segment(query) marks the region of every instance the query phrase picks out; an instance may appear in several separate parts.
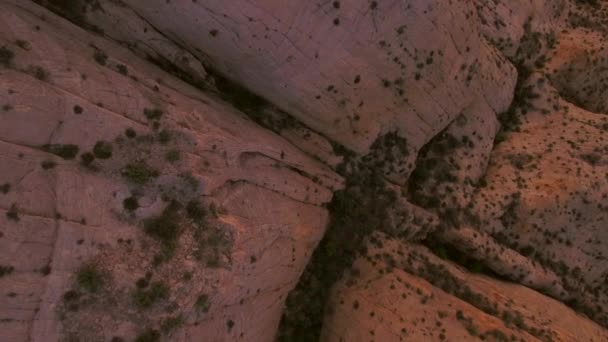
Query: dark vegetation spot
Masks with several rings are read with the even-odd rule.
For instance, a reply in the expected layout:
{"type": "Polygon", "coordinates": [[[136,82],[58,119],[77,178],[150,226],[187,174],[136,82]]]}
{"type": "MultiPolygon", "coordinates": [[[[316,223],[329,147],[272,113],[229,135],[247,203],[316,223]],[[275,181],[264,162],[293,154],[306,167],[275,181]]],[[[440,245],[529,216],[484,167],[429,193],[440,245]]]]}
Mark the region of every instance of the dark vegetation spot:
{"type": "Polygon", "coordinates": [[[95,160],[95,156],[90,152],[86,152],[81,155],[81,164],[84,166],[90,166],[91,163],[95,160]]]}
{"type": "Polygon", "coordinates": [[[14,270],[14,266],[0,265],[0,278],[11,274],[14,270]]]}
{"type": "Polygon", "coordinates": [[[229,319],[226,324],[227,324],[227,327],[229,331],[231,331],[235,324],[233,320],[229,319]]]}
{"type": "Polygon", "coordinates": [[[71,160],[75,158],[79,151],[79,146],[72,144],[47,144],[42,146],[42,149],[47,152],[54,154],[66,160],[71,160]]]}
{"type": "Polygon", "coordinates": [[[134,211],[138,209],[139,208],[139,204],[137,198],[133,196],[131,196],[123,200],[123,206],[126,210],[130,211],[134,211]]]}
{"type": "Polygon", "coordinates": [[[136,336],[135,342],[160,342],[161,338],[161,333],[157,330],[152,329],[148,329],[136,336]]]}
{"type": "Polygon", "coordinates": [[[100,65],[105,66],[107,62],[108,57],[104,52],[100,50],[96,50],[94,54],[94,60],[100,65]]]}
{"type": "Polygon", "coordinates": [[[339,1],[335,1],[333,2],[333,6],[335,9],[339,9],[340,7],[340,3],[339,1]]]}
{"type": "Polygon", "coordinates": [[[96,265],[92,263],[87,263],[82,266],[77,270],[76,275],[76,280],[78,285],[83,289],[91,293],[95,293],[101,289],[104,284],[104,279],[103,275],[96,265]]]}
{"type": "Polygon", "coordinates": [[[339,18],[335,18],[333,21],[333,23],[335,26],[339,26],[340,24],[340,20],[339,18]]]}
{"type": "Polygon", "coordinates": [[[112,157],[113,148],[111,143],[106,141],[101,140],[96,142],[93,149],[93,153],[96,158],[101,159],[108,159],[112,157]]]}
{"type": "Polygon", "coordinates": [[[5,194],[6,194],[11,191],[11,186],[8,182],[1,185],[0,186],[0,193],[5,194]]]}
{"type": "Polygon", "coordinates": [[[123,75],[128,75],[128,70],[126,66],[122,64],[118,64],[117,67],[118,72],[123,75]]]}
{"type": "Polygon", "coordinates": [[[44,170],[48,170],[54,168],[56,165],[57,164],[53,161],[46,160],[42,162],[41,161],[41,166],[44,170]]]}
{"type": "Polygon", "coordinates": [[[167,152],[165,156],[165,160],[171,163],[173,163],[179,160],[180,160],[181,156],[179,151],[174,149],[172,149],[167,152]]]}
{"type": "Polygon", "coordinates": [[[83,108],[82,107],[78,105],[74,105],[73,110],[74,113],[77,114],[81,114],[83,112],[83,108]]]}
{"type": "Polygon", "coordinates": [[[48,72],[43,68],[39,66],[30,66],[27,71],[37,79],[43,81],[44,81],[48,80],[49,76],[48,72]]]}
{"type": "Polygon", "coordinates": [[[172,250],[174,247],[182,231],[180,224],[179,210],[182,208],[178,201],[171,201],[159,216],[149,219],[144,222],[144,229],[146,233],[157,240],[166,248],[172,250]]]}
{"type": "Polygon", "coordinates": [[[137,135],[136,131],[132,128],[127,128],[125,131],[125,135],[126,137],[131,139],[136,137],[137,135]]]}
{"type": "Polygon", "coordinates": [[[155,120],[160,119],[163,114],[162,110],[158,109],[154,109],[144,108],[143,112],[147,119],[151,120],[155,120]]]}
{"type": "Polygon", "coordinates": [[[4,47],[0,47],[0,65],[5,67],[7,68],[11,66],[14,58],[14,52],[7,48],[8,47],[2,46],[4,47]]]}
{"type": "Polygon", "coordinates": [[[167,285],[162,282],[156,281],[158,282],[153,282],[146,288],[141,288],[137,287],[133,295],[133,300],[137,307],[144,309],[148,308],[155,304],[156,302],[167,299],[169,296],[169,289],[167,285]]]}
{"type": "Polygon", "coordinates": [[[159,172],[150,166],[144,161],[136,161],[138,162],[133,162],[126,165],[122,172],[123,177],[134,183],[142,185],[146,183],[152,179],[159,176],[159,172]]]}
{"type": "Polygon", "coordinates": [[[13,108],[10,104],[6,104],[2,106],[2,110],[6,112],[7,112],[13,109],[13,108]]]}
{"type": "Polygon", "coordinates": [[[160,131],[158,135],[158,139],[161,144],[167,144],[171,139],[171,133],[166,129],[164,129],[160,131]]]}
{"type": "Polygon", "coordinates": [[[209,296],[205,294],[200,294],[195,303],[195,307],[196,311],[201,312],[208,312],[210,305],[209,300],[209,296]]]}
{"type": "Polygon", "coordinates": [[[213,29],[209,31],[209,33],[212,37],[216,37],[218,35],[219,31],[217,29],[213,29]]]}

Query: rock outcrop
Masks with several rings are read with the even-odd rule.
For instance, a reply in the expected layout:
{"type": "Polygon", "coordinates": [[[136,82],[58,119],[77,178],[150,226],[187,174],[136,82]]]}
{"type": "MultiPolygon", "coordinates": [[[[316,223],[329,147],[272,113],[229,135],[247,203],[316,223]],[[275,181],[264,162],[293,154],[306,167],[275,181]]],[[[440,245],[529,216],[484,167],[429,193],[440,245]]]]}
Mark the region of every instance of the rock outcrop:
{"type": "Polygon", "coordinates": [[[466,341],[476,339],[502,341],[602,341],[608,339],[608,264],[606,260],[608,205],[606,66],[608,4],[593,0],[431,0],[390,1],[166,0],[0,0],[0,340],[15,341],[370,341],[466,341]]]}

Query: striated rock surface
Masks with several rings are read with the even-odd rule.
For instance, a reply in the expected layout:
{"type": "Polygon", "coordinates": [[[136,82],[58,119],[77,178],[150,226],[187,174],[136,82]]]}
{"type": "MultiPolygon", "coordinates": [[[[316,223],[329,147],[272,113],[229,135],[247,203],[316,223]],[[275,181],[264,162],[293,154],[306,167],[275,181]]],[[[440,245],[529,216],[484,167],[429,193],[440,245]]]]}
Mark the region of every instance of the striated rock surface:
{"type": "Polygon", "coordinates": [[[321,206],[331,199],[331,190],[341,188],[341,177],[276,135],[257,126],[231,106],[176,79],[115,44],[88,33],[30,2],[0,2],[0,33],[2,49],[11,53],[1,69],[0,154],[1,158],[0,229],[0,341],[108,341],[117,336],[129,341],[140,335],[154,336],[156,330],[174,340],[198,340],[202,334],[209,341],[233,340],[268,341],[274,335],[286,295],[296,283],[314,247],[323,235],[329,213],[321,206]]]}
{"type": "Polygon", "coordinates": [[[0,341],[471,341],[608,341],[608,202],[606,70],[608,4],[593,0],[432,0],[389,1],[165,0],[0,0],[0,341]]]}

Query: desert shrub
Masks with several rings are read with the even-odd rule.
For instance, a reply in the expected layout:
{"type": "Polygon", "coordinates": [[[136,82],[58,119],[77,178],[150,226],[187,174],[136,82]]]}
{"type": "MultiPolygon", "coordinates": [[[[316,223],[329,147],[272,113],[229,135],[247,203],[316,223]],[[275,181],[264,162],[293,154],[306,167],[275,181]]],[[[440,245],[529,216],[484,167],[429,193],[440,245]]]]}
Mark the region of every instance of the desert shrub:
{"type": "Polygon", "coordinates": [[[159,281],[150,284],[150,286],[143,288],[137,287],[133,295],[133,299],[136,306],[143,309],[151,307],[152,305],[161,300],[166,300],[169,296],[169,289],[167,285],[159,281]]]}
{"type": "Polygon", "coordinates": [[[163,114],[162,110],[158,109],[154,109],[144,108],[143,112],[146,118],[150,120],[153,120],[160,119],[163,114]]]}
{"type": "Polygon", "coordinates": [[[95,143],[93,150],[93,153],[96,158],[103,159],[108,159],[112,157],[113,148],[111,143],[106,141],[101,140],[95,143]]]}
{"type": "Polygon", "coordinates": [[[42,148],[44,151],[52,153],[59,156],[64,159],[71,160],[75,158],[79,151],[79,146],[72,144],[47,144],[42,146],[42,148]]]}
{"type": "Polygon", "coordinates": [[[166,161],[173,163],[179,160],[180,160],[181,156],[179,151],[177,150],[171,150],[166,153],[165,158],[166,161]]]}
{"type": "Polygon", "coordinates": [[[19,216],[18,211],[17,205],[13,203],[6,212],[6,216],[8,219],[16,222],[20,220],[19,216]]]}
{"type": "Polygon", "coordinates": [[[48,170],[54,168],[56,165],[57,164],[53,161],[46,160],[42,162],[41,161],[41,166],[44,170],[48,170]]]}
{"type": "Polygon", "coordinates": [[[79,287],[89,292],[94,293],[98,291],[103,287],[104,283],[104,277],[102,273],[95,264],[91,263],[87,263],[82,266],[77,270],[76,275],[76,280],[79,287]]]}
{"type": "Polygon", "coordinates": [[[9,49],[8,48],[3,46],[4,47],[0,47],[0,65],[9,68],[12,64],[12,62],[14,58],[14,52],[9,49]]]}
{"type": "Polygon", "coordinates": [[[205,294],[201,294],[197,299],[195,303],[195,309],[199,312],[208,312],[210,305],[209,300],[209,296],[205,294]]]}
{"type": "Polygon", "coordinates": [[[138,209],[139,208],[139,204],[137,198],[133,196],[131,196],[123,200],[123,206],[126,210],[130,211],[134,211],[138,209]]]}
{"type": "Polygon", "coordinates": [[[161,144],[166,144],[171,140],[171,136],[170,132],[166,129],[164,129],[160,131],[158,135],[158,139],[161,144]]]}
{"type": "Polygon", "coordinates": [[[144,161],[136,161],[138,162],[128,163],[122,171],[122,175],[130,181],[134,183],[142,185],[146,183],[152,179],[159,176],[159,172],[151,167],[144,161]]]}
{"type": "Polygon", "coordinates": [[[11,187],[10,183],[5,183],[0,186],[0,193],[6,194],[10,191],[11,187]]]}
{"type": "Polygon", "coordinates": [[[136,131],[132,128],[127,128],[125,131],[125,135],[126,137],[131,139],[136,137],[137,135],[136,131]]]}
{"type": "Polygon", "coordinates": [[[95,159],[95,157],[91,152],[87,152],[81,155],[81,164],[84,166],[90,166],[90,165],[95,159]]]}
{"type": "Polygon", "coordinates": [[[163,211],[159,216],[146,220],[144,224],[144,229],[146,233],[160,242],[165,247],[173,248],[182,230],[180,226],[180,219],[179,210],[181,209],[181,205],[177,201],[172,201],[163,211]]]}
{"type": "Polygon", "coordinates": [[[152,329],[148,329],[136,336],[135,342],[159,342],[161,337],[160,331],[152,329]]]}
{"type": "Polygon", "coordinates": [[[103,66],[105,66],[106,65],[108,56],[102,51],[100,50],[96,50],[94,53],[94,60],[99,64],[103,66]]]}
{"type": "Polygon", "coordinates": [[[14,271],[14,267],[9,265],[0,265],[0,278],[6,276],[10,274],[14,271]]]}

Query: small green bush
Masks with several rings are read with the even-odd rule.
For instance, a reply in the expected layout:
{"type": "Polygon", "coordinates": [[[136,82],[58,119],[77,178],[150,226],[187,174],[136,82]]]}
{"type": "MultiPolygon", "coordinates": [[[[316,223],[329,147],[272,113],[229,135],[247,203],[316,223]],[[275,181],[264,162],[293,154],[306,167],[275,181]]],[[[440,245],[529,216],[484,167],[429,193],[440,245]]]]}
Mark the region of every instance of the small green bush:
{"type": "Polygon", "coordinates": [[[135,342],[159,342],[161,336],[159,331],[152,329],[147,329],[136,337],[135,342]]]}
{"type": "Polygon", "coordinates": [[[93,153],[96,158],[103,159],[108,159],[112,157],[113,148],[111,143],[106,141],[100,140],[95,144],[93,149],[93,153]]]}
{"type": "Polygon", "coordinates": [[[103,275],[96,265],[92,263],[87,263],[80,267],[76,273],[76,280],[78,285],[83,289],[89,292],[94,293],[98,291],[103,287],[104,283],[104,279],[103,275]]]}
{"type": "Polygon", "coordinates": [[[134,302],[136,306],[143,309],[151,307],[155,303],[161,300],[166,300],[169,296],[169,289],[164,283],[160,282],[154,282],[150,284],[148,289],[138,287],[134,293],[133,298],[134,302]]]}
{"type": "Polygon", "coordinates": [[[105,66],[106,65],[108,56],[102,51],[100,50],[96,50],[94,54],[94,60],[99,64],[103,66],[105,66]]]}
{"type": "Polygon", "coordinates": [[[209,296],[205,294],[201,294],[197,299],[195,303],[195,307],[196,311],[201,312],[208,312],[210,305],[209,300],[209,296]]]}
{"type": "Polygon", "coordinates": [[[84,166],[90,166],[90,165],[95,159],[95,157],[91,152],[87,152],[81,155],[81,164],[84,166]]]}
{"type": "Polygon", "coordinates": [[[14,267],[12,266],[10,266],[0,265],[0,278],[10,274],[14,271],[14,267]]]}
{"type": "Polygon", "coordinates": [[[46,160],[41,163],[41,167],[45,170],[48,170],[53,168],[57,165],[56,164],[54,161],[50,161],[46,160]]]}
{"type": "Polygon", "coordinates": [[[0,47],[0,65],[1,65],[7,68],[11,66],[14,58],[14,52],[9,49],[8,48],[3,46],[4,47],[0,47]]]}
{"type": "Polygon", "coordinates": [[[16,222],[20,220],[18,212],[18,208],[17,208],[16,204],[13,203],[9,209],[6,213],[6,216],[8,219],[16,222]]]}
{"type": "Polygon", "coordinates": [[[139,204],[137,198],[133,196],[130,196],[123,201],[123,206],[126,210],[130,211],[134,211],[138,209],[139,208],[139,204]]]}
{"type": "Polygon", "coordinates": [[[12,186],[8,183],[5,183],[0,186],[0,193],[6,194],[10,191],[11,187],[12,186]]]}
{"type": "Polygon", "coordinates": [[[179,160],[180,160],[181,156],[179,151],[177,150],[171,150],[167,152],[165,156],[165,160],[171,163],[173,163],[179,160]]]}
{"type": "Polygon", "coordinates": [[[95,264],[89,263],[81,266],[76,273],[76,281],[81,288],[89,292],[94,293],[98,291],[103,287],[104,283],[103,274],[99,270],[95,264]]]}
{"type": "Polygon", "coordinates": [[[145,221],[144,225],[144,229],[146,233],[159,241],[166,247],[173,247],[181,232],[179,211],[181,206],[178,202],[172,201],[163,211],[160,216],[145,221]]]}
{"type": "Polygon", "coordinates": [[[132,128],[127,128],[125,131],[125,135],[126,137],[131,139],[136,137],[137,135],[136,131],[132,128]]]}
{"type": "Polygon", "coordinates": [[[46,151],[54,154],[59,156],[64,159],[71,160],[75,158],[79,151],[79,146],[72,144],[47,144],[42,146],[42,149],[46,151]]]}
{"type": "Polygon", "coordinates": [[[140,161],[136,162],[130,163],[122,170],[122,175],[130,181],[134,183],[143,185],[152,179],[159,176],[159,172],[151,167],[144,161],[140,161]]]}
{"type": "Polygon", "coordinates": [[[143,112],[147,119],[152,120],[160,119],[160,118],[163,114],[163,112],[159,109],[154,109],[144,108],[143,112]]]}

